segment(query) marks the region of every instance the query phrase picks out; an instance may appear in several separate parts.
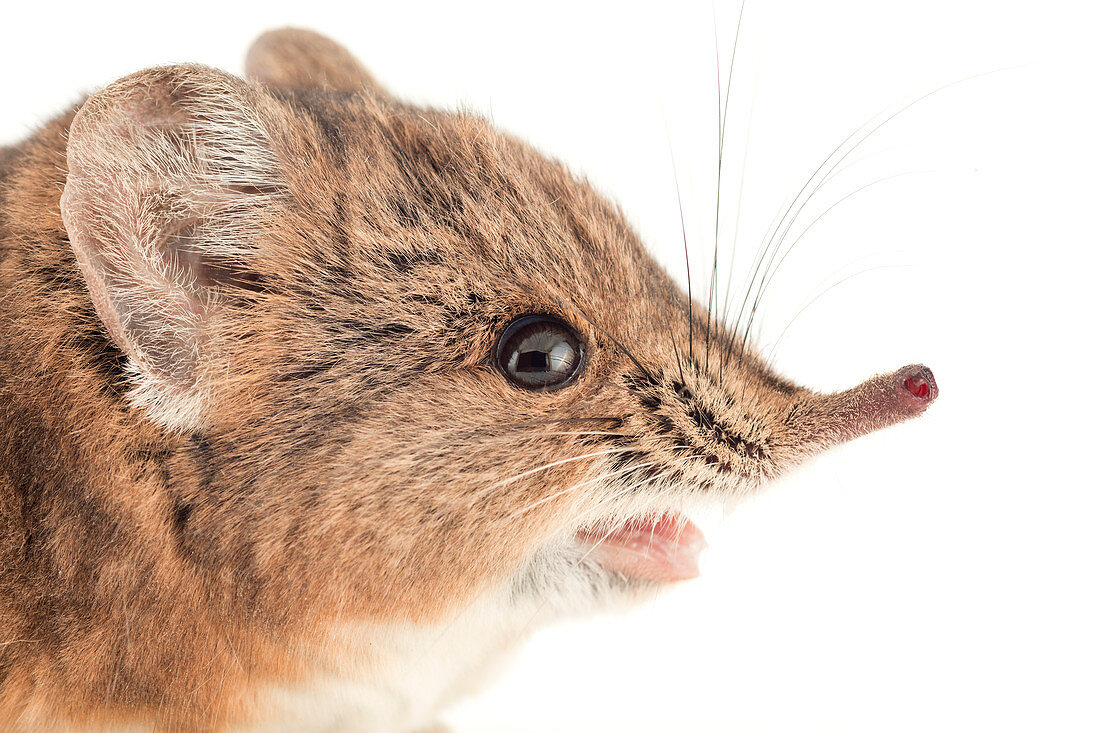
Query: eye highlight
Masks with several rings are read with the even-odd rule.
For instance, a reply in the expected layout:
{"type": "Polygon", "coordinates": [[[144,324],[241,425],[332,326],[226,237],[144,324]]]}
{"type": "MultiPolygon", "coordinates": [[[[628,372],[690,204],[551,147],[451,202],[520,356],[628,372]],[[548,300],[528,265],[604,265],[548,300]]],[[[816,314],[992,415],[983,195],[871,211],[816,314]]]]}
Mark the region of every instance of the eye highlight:
{"type": "Polygon", "coordinates": [[[572,328],[558,318],[547,315],[529,315],[513,321],[505,330],[499,339],[496,354],[497,367],[515,385],[533,391],[549,391],[563,387],[574,381],[582,366],[584,351],[584,344],[572,328]]]}

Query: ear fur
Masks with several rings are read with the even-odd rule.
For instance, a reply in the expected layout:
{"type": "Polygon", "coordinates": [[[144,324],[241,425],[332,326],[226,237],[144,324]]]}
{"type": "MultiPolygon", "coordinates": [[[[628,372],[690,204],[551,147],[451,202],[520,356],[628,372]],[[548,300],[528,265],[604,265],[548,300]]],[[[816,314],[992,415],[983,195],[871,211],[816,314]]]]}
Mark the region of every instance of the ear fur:
{"type": "Polygon", "coordinates": [[[284,28],[263,33],[252,45],[246,57],[246,76],[268,86],[292,88],[316,88],[346,92],[370,91],[385,95],[385,91],[368,71],[342,46],[320,34],[302,29],[284,28]]]}
{"type": "Polygon", "coordinates": [[[240,80],[211,68],[187,65],[152,69],[126,77],[87,99],[71,125],[67,151],[68,173],[60,208],[75,256],[98,314],[112,339],[128,357],[134,386],[131,396],[156,422],[174,429],[198,429],[215,391],[219,359],[213,336],[235,273],[245,269],[260,207],[283,189],[278,163],[249,97],[250,89],[240,80]]]}

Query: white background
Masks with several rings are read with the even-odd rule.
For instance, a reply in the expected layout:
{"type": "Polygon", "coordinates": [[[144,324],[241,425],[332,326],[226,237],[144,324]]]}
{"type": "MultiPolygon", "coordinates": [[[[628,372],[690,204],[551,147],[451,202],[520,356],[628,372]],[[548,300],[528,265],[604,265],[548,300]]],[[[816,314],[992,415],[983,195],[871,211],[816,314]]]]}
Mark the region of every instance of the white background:
{"type": "MultiPolygon", "coordinates": [[[[916,360],[933,367],[943,395],[925,417],[837,449],[707,528],[711,544],[701,578],[630,614],[562,625],[537,635],[495,687],[452,712],[451,723],[460,731],[1100,731],[1099,501],[1096,468],[1097,363],[1094,359],[1100,161],[1096,37],[1100,22],[1092,3],[751,0],[745,12],[729,107],[721,228],[723,271],[737,230],[737,284],[775,216],[830,150],[879,110],[964,78],[895,118],[844,161],[856,163],[816,194],[794,231],[842,197],[882,177],[895,176],[840,203],[798,244],[766,298],[760,340],[767,349],[787,329],[775,356],[780,369],[808,386],[830,390],[916,360]],[[866,269],[817,300],[787,328],[792,316],[824,286],[866,269]],[[736,215],[743,168],[742,215],[736,215]]],[[[713,247],[717,149],[716,29],[723,68],[732,49],[738,4],[690,3],[355,3],[147,3],[114,9],[24,3],[6,10],[0,37],[0,142],[11,142],[85,92],[144,66],[191,59],[237,71],[251,36],[290,23],[315,28],[344,42],[393,90],[419,102],[474,107],[582,172],[622,206],[661,259],[683,278],[681,231],[669,151],[675,154],[698,289],[713,247]]]]}

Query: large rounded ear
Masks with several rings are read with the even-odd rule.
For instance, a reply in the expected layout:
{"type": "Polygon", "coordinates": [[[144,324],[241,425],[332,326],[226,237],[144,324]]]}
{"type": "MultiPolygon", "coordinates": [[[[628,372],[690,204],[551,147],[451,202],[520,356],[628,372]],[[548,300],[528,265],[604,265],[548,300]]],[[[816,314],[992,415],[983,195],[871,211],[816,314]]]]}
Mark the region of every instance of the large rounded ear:
{"type": "Polygon", "coordinates": [[[72,121],[67,150],[68,173],[60,207],[70,241],[96,310],[109,335],[128,357],[134,384],[131,396],[157,423],[177,429],[201,428],[216,387],[214,374],[224,374],[214,336],[233,288],[248,287],[254,280],[248,263],[262,213],[285,189],[280,169],[252,99],[259,96],[239,79],[203,66],[175,66],[149,70],[124,78],[89,98],[72,121]]]}
{"type": "Polygon", "coordinates": [[[386,94],[385,90],[363,66],[342,46],[320,34],[302,29],[286,28],[263,33],[252,45],[246,57],[246,73],[248,77],[268,86],[291,88],[316,88],[346,92],[371,91],[378,94],[386,94]]]}

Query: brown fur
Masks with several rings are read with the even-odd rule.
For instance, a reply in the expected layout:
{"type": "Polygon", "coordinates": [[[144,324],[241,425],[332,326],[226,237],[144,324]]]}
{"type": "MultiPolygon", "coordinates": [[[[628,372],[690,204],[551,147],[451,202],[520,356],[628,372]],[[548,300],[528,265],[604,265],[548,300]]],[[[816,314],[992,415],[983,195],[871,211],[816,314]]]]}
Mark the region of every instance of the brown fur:
{"type": "Polygon", "coordinates": [[[289,31],[262,36],[246,64],[257,85],[198,65],[151,69],[114,83],[0,158],[0,728],[36,730],[65,725],[154,724],[173,730],[215,730],[253,720],[261,688],[308,678],[301,649],[323,643],[334,623],[431,622],[514,575],[535,549],[570,529],[594,504],[592,492],[560,492],[590,475],[659,461],[668,481],[696,494],[726,494],[752,487],[828,444],[920,412],[897,401],[895,374],[833,397],[818,395],[774,375],[730,332],[707,322],[696,304],[690,349],[687,298],[650,257],[617,210],[567,171],[474,115],[411,107],[391,97],[341,47],[311,34],[289,31]],[[491,364],[495,340],[510,319],[526,313],[558,313],[587,341],[589,360],[577,384],[554,393],[527,393],[509,384],[491,364]],[[575,460],[511,481],[526,470],[610,448],[624,448],[618,456],[575,460]]]}

